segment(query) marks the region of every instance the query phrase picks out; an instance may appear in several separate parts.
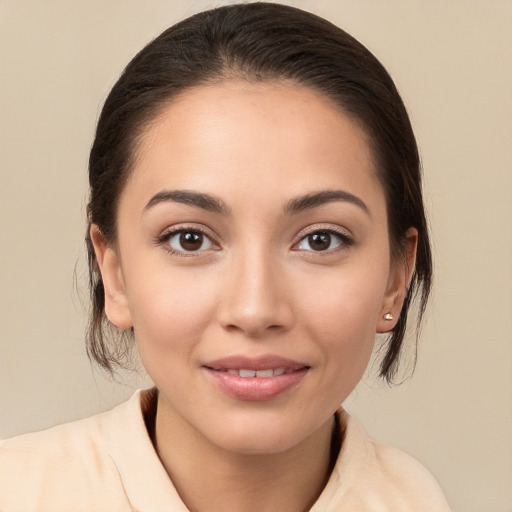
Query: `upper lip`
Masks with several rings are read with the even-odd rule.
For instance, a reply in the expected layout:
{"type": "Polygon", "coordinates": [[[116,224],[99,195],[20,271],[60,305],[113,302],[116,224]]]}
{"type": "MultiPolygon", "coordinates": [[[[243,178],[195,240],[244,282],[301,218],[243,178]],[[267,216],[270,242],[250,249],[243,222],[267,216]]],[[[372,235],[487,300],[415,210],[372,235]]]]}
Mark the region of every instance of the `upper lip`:
{"type": "Polygon", "coordinates": [[[274,355],[266,355],[255,357],[241,356],[229,356],[205,363],[203,366],[214,370],[228,370],[232,369],[236,370],[243,369],[259,371],[258,370],[276,369],[297,370],[310,367],[308,365],[298,361],[274,355]]]}

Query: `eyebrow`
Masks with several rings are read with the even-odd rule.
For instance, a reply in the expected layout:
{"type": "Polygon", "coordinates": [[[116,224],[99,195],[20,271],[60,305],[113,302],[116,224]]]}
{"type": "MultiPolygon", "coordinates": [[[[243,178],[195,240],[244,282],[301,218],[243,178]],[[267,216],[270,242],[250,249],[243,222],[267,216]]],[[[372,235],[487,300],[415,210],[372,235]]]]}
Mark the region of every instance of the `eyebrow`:
{"type": "Polygon", "coordinates": [[[162,203],[171,202],[184,204],[200,208],[210,212],[226,215],[230,214],[230,208],[219,198],[212,195],[186,190],[164,190],[154,195],[148,202],[144,208],[143,213],[155,206],[162,203]]]}
{"type": "Polygon", "coordinates": [[[352,204],[362,209],[366,213],[371,216],[369,208],[363,200],[356,196],[346,191],[340,190],[327,190],[309,194],[290,200],[285,209],[286,214],[294,214],[332,202],[336,201],[347,202],[352,204]]]}
{"type": "MultiPolygon", "coordinates": [[[[221,199],[213,195],[187,190],[164,190],[154,195],[148,202],[144,208],[144,213],[156,205],[167,202],[172,202],[179,203],[201,208],[207,211],[224,215],[229,215],[231,211],[228,205],[221,199]]],[[[288,202],[285,208],[285,213],[290,214],[296,214],[331,202],[338,201],[347,202],[356,205],[370,216],[370,211],[367,205],[358,197],[348,192],[341,190],[327,190],[308,194],[293,199],[288,202]]]]}

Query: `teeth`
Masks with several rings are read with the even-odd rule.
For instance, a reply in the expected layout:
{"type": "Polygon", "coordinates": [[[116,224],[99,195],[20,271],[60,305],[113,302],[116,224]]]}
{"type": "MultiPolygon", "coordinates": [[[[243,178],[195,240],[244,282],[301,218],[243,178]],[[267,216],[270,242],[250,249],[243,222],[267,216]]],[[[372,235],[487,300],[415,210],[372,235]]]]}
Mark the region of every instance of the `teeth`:
{"type": "Polygon", "coordinates": [[[262,378],[282,375],[286,373],[291,373],[293,370],[288,371],[283,368],[279,368],[277,369],[254,370],[242,369],[238,370],[234,369],[228,369],[226,372],[233,375],[237,375],[241,377],[247,378],[256,377],[262,378]]]}
{"type": "Polygon", "coordinates": [[[242,377],[255,377],[257,372],[253,370],[249,370],[241,369],[239,371],[239,376],[242,377]]]}
{"type": "Polygon", "coordinates": [[[256,376],[259,377],[271,377],[274,375],[274,371],[272,369],[268,369],[266,370],[260,370],[256,371],[256,376]]]}
{"type": "MultiPolygon", "coordinates": [[[[252,378],[256,377],[261,378],[267,378],[280,375],[293,373],[295,370],[292,368],[287,369],[283,368],[269,369],[260,370],[244,369],[224,369],[218,368],[220,369],[215,369],[215,371],[228,373],[227,374],[239,376],[245,378],[252,378]]],[[[212,370],[215,368],[211,368],[212,370]]]]}

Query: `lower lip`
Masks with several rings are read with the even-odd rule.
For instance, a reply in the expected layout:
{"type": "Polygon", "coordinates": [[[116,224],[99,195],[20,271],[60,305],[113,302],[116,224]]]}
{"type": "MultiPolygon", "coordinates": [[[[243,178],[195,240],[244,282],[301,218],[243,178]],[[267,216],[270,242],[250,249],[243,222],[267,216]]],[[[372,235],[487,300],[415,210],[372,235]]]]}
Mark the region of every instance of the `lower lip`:
{"type": "Polygon", "coordinates": [[[264,401],[274,399],[286,391],[298,385],[309,370],[305,368],[277,376],[269,377],[242,377],[221,371],[216,371],[209,368],[204,368],[207,374],[222,391],[235,399],[249,401],[264,401]]]}

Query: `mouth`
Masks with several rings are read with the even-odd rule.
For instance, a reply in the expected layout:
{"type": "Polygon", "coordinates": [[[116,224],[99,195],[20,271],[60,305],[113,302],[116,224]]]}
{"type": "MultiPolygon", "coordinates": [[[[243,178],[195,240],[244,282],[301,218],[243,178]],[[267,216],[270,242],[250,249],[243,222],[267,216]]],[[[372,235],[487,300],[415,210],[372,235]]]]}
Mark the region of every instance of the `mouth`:
{"type": "Polygon", "coordinates": [[[278,376],[292,373],[305,367],[293,369],[280,368],[272,369],[273,368],[259,370],[249,369],[237,369],[233,368],[225,369],[220,369],[212,368],[207,366],[205,367],[213,371],[222,372],[232,375],[236,375],[243,378],[266,378],[278,376]]]}
{"type": "Polygon", "coordinates": [[[296,387],[310,370],[310,366],[299,362],[272,356],[267,356],[259,358],[232,357],[210,362],[202,366],[212,383],[229,396],[238,400],[251,401],[260,401],[274,399],[287,391],[296,387]]]}

